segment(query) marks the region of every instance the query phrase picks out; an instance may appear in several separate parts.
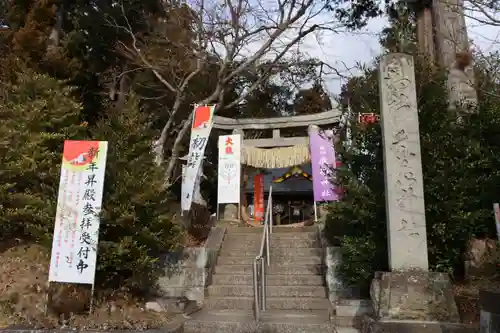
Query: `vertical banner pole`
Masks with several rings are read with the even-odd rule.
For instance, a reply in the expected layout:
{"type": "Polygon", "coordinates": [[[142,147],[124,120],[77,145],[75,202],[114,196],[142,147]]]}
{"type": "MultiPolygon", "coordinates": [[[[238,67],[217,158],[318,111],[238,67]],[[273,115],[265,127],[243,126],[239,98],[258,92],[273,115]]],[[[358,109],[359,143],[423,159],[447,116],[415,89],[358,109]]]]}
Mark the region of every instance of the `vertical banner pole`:
{"type": "Polygon", "coordinates": [[[48,312],[49,303],[50,295],[50,280],[48,280],[46,285],[47,289],[45,297],[45,304],[44,311],[44,315],[47,316],[48,312]]]}
{"type": "Polygon", "coordinates": [[[317,203],[318,202],[314,201],[314,215],[315,223],[319,222],[318,221],[317,210],[317,203]]]}
{"type": "Polygon", "coordinates": [[[89,310],[89,314],[91,314],[93,313],[94,303],[95,284],[93,283],[91,286],[91,294],[89,310]]]}
{"type": "MultiPolygon", "coordinates": [[[[182,189],[185,185],[185,180],[186,180],[185,176],[186,172],[186,165],[182,165],[181,174],[181,205],[180,216],[183,217],[184,215],[184,207],[183,202],[185,194],[183,190],[182,189]]],[[[187,161],[189,161],[189,154],[188,157],[187,161]]]]}
{"type": "Polygon", "coordinates": [[[219,212],[220,206],[219,202],[217,202],[216,215],[216,221],[219,221],[219,214],[220,214],[219,212]]]}

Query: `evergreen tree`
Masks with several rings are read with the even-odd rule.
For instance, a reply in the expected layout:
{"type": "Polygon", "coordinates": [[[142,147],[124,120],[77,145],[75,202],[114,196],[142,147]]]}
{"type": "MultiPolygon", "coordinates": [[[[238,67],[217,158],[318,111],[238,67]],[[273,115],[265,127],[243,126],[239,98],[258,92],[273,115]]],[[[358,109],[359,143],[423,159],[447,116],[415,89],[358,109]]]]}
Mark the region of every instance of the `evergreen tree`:
{"type": "MultiPolygon", "coordinates": [[[[88,139],[86,124],[80,122],[81,105],[74,100],[72,88],[49,76],[26,71],[17,75],[13,83],[0,85],[0,153],[2,157],[2,166],[0,173],[0,239],[18,238],[40,242],[48,247],[51,243],[55,218],[63,142],[68,139],[88,139]]],[[[150,152],[152,138],[149,119],[138,106],[138,99],[132,98],[122,113],[111,109],[106,118],[101,120],[91,131],[94,140],[109,141],[98,257],[97,279],[100,287],[122,288],[127,287],[134,290],[150,288],[160,268],[156,263],[160,254],[175,247],[180,233],[167,217],[168,196],[163,189],[161,170],[154,165],[150,152]]]]}
{"type": "Polygon", "coordinates": [[[94,140],[108,141],[108,151],[101,220],[97,279],[100,286],[127,287],[136,290],[148,289],[156,279],[160,267],[156,264],[159,257],[163,252],[170,250],[178,244],[179,231],[168,217],[168,193],[164,190],[161,169],[154,164],[151,154],[152,135],[151,130],[151,123],[146,112],[140,108],[138,98],[131,96],[123,110],[110,109],[107,116],[100,121],[92,132],[94,140]]]}
{"type": "MultiPolygon", "coordinates": [[[[460,275],[463,268],[463,254],[467,241],[472,237],[490,236],[495,238],[495,229],[493,221],[492,204],[499,201],[497,191],[500,181],[498,150],[500,129],[500,110],[497,98],[491,91],[498,91],[498,83],[484,75],[492,71],[485,68],[477,68],[483,85],[478,113],[469,116],[463,124],[457,124],[456,115],[447,111],[446,73],[433,71],[423,60],[416,56],[416,84],[423,170],[423,177],[429,259],[431,269],[460,275]]],[[[358,77],[352,78],[344,88],[345,100],[349,100],[352,113],[351,126],[352,144],[340,147],[339,151],[344,167],[338,173],[338,183],[346,191],[341,202],[332,204],[326,230],[331,241],[342,245],[344,249],[344,258],[341,272],[347,284],[360,286],[366,292],[374,272],[388,269],[386,216],[382,140],[380,124],[361,125],[356,122],[358,113],[373,112],[380,115],[376,61],[374,68],[368,69],[358,77]]]]}
{"type": "Polygon", "coordinates": [[[81,139],[85,137],[85,125],[79,122],[81,107],[72,96],[72,89],[56,79],[29,71],[19,72],[13,83],[0,83],[0,154],[2,158],[0,172],[0,238],[17,237],[28,237],[47,242],[51,239],[56,208],[63,142],[66,139],[81,139]]]}

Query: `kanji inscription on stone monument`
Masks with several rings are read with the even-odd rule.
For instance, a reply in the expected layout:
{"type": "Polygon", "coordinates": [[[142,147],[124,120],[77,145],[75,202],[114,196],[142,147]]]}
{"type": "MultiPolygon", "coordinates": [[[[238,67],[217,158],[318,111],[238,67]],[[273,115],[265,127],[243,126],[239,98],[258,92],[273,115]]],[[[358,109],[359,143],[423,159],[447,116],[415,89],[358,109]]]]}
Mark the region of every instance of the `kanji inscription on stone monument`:
{"type": "Polygon", "coordinates": [[[392,270],[412,269],[428,270],[428,262],[423,184],[418,116],[413,57],[403,54],[388,54],[383,57],[380,64],[379,78],[381,107],[381,120],[383,140],[386,195],[386,208],[388,233],[389,263],[392,270]]]}

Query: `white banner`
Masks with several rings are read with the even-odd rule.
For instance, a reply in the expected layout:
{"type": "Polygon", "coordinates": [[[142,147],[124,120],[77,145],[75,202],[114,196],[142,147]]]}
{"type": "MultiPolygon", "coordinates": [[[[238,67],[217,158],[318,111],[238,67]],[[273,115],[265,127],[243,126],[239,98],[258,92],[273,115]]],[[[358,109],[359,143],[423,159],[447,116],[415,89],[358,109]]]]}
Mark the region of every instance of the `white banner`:
{"type": "Polygon", "coordinates": [[[205,150],[213,124],[213,116],[215,105],[211,106],[196,106],[194,110],[188,159],[182,184],[181,196],[181,209],[185,211],[190,210],[193,199],[193,195],[196,181],[199,176],[201,163],[204,157],[205,150]]]}
{"type": "MultiPolygon", "coordinates": [[[[200,183],[201,183],[201,179],[203,175],[202,172],[203,164],[202,162],[200,169],[200,171],[195,181],[195,184],[192,197],[192,202],[200,204],[204,201],[204,199],[201,194],[200,183]]],[[[182,165],[182,181],[184,182],[186,171],[186,165],[182,165]]],[[[183,195],[181,198],[181,207],[185,207],[187,205],[186,203],[187,199],[183,195]]]]}
{"type": "Polygon", "coordinates": [[[71,283],[94,284],[97,256],[99,229],[99,217],[102,201],[106,162],[107,148],[107,141],[65,141],[64,146],[54,232],[49,274],[49,281],[71,283]]]}
{"type": "Polygon", "coordinates": [[[218,144],[219,155],[218,176],[218,204],[229,203],[240,203],[240,199],[241,161],[241,135],[237,134],[233,135],[220,136],[218,144]]]}
{"type": "Polygon", "coordinates": [[[182,165],[182,173],[181,192],[181,212],[187,209],[184,208],[188,206],[188,197],[186,193],[185,194],[186,184],[186,171],[187,167],[186,165],[182,165]]]}

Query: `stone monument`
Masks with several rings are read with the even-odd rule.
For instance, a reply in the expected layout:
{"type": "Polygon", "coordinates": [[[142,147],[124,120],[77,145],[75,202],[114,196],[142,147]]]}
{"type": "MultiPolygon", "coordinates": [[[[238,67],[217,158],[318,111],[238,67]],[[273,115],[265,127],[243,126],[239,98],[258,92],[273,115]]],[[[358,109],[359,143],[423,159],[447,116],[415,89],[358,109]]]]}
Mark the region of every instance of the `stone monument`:
{"type": "Polygon", "coordinates": [[[388,228],[388,239],[389,261],[391,270],[416,269],[428,271],[428,263],[426,229],[419,128],[413,61],[412,57],[401,54],[390,54],[382,59],[380,66],[379,86],[381,99],[382,127],[385,176],[386,209],[388,228]]]}
{"type": "Polygon", "coordinates": [[[418,115],[413,58],[408,55],[395,53],[383,56],[380,63],[379,74],[384,161],[388,245],[390,272],[377,272],[372,284],[370,293],[377,320],[381,322],[404,320],[459,322],[459,317],[451,287],[451,283],[447,274],[428,271],[428,261],[422,169],[421,159],[418,115]]]}

